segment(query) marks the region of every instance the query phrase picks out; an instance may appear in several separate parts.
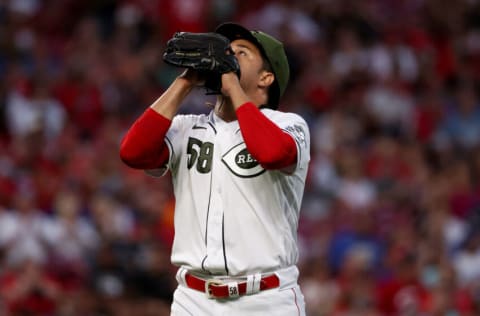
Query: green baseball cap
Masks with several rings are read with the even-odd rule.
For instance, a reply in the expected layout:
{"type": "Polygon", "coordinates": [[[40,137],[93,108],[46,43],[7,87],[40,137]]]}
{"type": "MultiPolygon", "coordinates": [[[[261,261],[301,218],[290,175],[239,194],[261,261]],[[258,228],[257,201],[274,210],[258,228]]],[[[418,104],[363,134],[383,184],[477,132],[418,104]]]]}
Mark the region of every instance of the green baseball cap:
{"type": "Polygon", "coordinates": [[[290,70],[283,44],[278,40],[271,36],[263,32],[254,30],[251,31],[238,24],[229,22],[220,25],[216,28],[215,32],[225,36],[231,41],[238,39],[244,39],[253,43],[258,47],[265,58],[269,63],[275,76],[275,80],[269,92],[269,98],[268,105],[275,109],[278,107],[280,98],[284,93],[289,80],[290,70]]]}

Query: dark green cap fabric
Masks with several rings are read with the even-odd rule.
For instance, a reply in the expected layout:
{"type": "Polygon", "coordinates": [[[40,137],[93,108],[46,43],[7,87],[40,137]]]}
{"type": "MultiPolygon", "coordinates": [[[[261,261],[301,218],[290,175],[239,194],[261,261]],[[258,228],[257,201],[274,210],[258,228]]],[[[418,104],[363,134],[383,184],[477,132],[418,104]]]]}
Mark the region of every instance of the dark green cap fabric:
{"type": "Polygon", "coordinates": [[[245,39],[250,41],[256,45],[270,64],[273,72],[275,76],[275,80],[271,89],[268,105],[274,108],[278,107],[280,97],[284,94],[289,80],[290,70],[286,54],[282,43],[273,37],[261,31],[251,31],[236,23],[224,23],[217,27],[215,32],[224,35],[231,41],[238,39],[245,39]]]}

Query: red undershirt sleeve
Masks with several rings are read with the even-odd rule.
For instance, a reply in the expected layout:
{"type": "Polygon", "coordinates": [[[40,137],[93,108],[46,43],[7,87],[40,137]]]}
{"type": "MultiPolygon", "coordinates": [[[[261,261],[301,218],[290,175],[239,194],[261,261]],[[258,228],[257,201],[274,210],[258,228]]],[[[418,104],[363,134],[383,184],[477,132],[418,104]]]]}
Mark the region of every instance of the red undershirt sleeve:
{"type": "Polygon", "coordinates": [[[169,150],[166,144],[165,139],[166,134],[172,122],[149,107],[135,122],[128,131],[121,142],[120,151],[120,157],[125,164],[133,168],[140,169],[154,169],[164,167],[169,158],[169,150]]]}
{"type": "Polygon", "coordinates": [[[235,111],[238,119],[242,135],[248,150],[253,157],[266,169],[281,169],[292,165],[296,163],[297,155],[297,148],[293,137],[286,133],[265,116],[253,103],[247,102],[241,106],[235,111]]]}

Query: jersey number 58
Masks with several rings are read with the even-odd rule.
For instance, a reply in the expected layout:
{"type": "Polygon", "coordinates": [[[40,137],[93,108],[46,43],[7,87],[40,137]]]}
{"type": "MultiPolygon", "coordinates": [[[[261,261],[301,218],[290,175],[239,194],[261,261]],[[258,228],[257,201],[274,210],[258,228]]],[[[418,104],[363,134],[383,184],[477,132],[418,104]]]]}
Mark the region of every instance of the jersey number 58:
{"type": "Polygon", "coordinates": [[[210,142],[203,142],[198,139],[190,137],[188,141],[187,150],[188,157],[187,164],[187,168],[190,169],[195,165],[198,172],[203,174],[211,171],[213,152],[214,145],[210,142]]]}

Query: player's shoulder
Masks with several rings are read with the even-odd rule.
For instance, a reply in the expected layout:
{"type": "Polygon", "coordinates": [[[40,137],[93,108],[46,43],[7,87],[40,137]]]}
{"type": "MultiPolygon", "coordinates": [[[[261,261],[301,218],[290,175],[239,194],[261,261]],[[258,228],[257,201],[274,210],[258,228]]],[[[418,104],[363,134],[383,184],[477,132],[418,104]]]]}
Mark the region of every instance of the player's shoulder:
{"type": "Polygon", "coordinates": [[[283,130],[293,136],[298,143],[303,145],[308,148],[310,141],[310,133],[308,125],[306,121],[303,117],[296,113],[290,112],[284,112],[276,110],[268,109],[262,109],[262,113],[283,130]]]}
{"type": "Polygon", "coordinates": [[[277,110],[269,109],[270,108],[265,108],[260,111],[264,114],[264,115],[270,119],[275,122],[281,122],[286,123],[291,122],[295,122],[307,125],[306,121],[303,117],[296,113],[290,112],[285,112],[277,110]]]}

